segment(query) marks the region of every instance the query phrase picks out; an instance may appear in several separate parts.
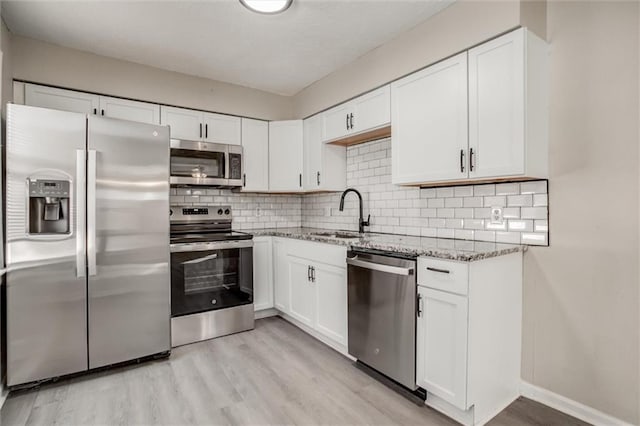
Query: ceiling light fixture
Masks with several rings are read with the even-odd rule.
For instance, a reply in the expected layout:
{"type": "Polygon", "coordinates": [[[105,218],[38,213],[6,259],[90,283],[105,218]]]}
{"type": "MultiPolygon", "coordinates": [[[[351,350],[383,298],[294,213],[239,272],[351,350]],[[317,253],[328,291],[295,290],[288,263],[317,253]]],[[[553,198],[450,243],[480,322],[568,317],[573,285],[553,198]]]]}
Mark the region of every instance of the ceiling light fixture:
{"type": "Polygon", "coordinates": [[[252,11],[264,14],[275,14],[283,12],[288,9],[291,5],[293,0],[239,0],[246,8],[252,11]]]}

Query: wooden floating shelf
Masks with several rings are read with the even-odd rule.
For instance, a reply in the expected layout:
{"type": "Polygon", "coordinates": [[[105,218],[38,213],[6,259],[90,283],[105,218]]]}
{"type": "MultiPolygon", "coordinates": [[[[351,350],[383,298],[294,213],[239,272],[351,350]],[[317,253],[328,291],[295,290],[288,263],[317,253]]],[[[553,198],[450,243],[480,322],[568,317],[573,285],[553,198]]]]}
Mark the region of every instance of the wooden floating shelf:
{"type": "Polygon", "coordinates": [[[389,126],[382,127],[354,135],[328,142],[326,143],[330,144],[344,146],[350,146],[364,143],[385,138],[390,137],[391,135],[391,125],[387,125],[389,126]]]}

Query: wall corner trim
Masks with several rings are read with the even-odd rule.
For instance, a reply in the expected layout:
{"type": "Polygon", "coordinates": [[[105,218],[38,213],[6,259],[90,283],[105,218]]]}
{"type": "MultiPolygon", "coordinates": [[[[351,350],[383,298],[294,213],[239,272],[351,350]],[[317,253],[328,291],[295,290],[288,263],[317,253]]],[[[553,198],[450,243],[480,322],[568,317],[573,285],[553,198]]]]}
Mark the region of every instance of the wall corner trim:
{"type": "Polygon", "coordinates": [[[594,425],[623,426],[634,426],[631,424],[588,406],[543,388],[534,385],[525,381],[521,381],[520,394],[525,397],[545,405],[594,425]]]}

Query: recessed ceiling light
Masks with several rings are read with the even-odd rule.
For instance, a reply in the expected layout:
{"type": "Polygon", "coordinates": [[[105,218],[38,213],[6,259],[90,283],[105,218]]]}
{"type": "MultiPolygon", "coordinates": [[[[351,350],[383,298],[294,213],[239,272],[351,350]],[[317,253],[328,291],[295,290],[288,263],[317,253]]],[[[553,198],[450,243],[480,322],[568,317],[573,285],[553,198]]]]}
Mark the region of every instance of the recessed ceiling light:
{"type": "Polygon", "coordinates": [[[293,0],[240,0],[241,3],[250,10],[256,12],[266,14],[275,14],[283,12],[288,9],[291,5],[293,0]]]}

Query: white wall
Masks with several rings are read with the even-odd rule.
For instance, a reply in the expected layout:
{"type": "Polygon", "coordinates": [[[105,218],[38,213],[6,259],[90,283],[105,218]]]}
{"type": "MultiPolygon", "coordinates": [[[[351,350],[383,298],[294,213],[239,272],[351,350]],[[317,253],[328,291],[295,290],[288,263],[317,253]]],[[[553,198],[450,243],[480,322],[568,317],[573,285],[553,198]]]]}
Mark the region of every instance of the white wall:
{"type": "Polygon", "coordinates": [[[23,80],[62,87],[173,105],[264,119],[287,119],[292,117],[292,102],[291,98],[240,86],[174,72],[97,55],[14,35],[12,39],[13,63],[13,78],[23,80]]]}
{"type": "Polygon", "coordinates": [[[638,2],[549,2],[547,28],[551,47],[550,146],[550,248],[532,248],[525,257],[525,307],[524,378],[538,385],[635,424],[640,422],[638,410],[639,363],[638,210],[638,155],[639,133],[638,129],[639,15],[638,2]]]}

